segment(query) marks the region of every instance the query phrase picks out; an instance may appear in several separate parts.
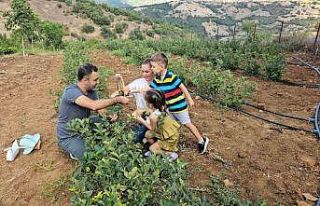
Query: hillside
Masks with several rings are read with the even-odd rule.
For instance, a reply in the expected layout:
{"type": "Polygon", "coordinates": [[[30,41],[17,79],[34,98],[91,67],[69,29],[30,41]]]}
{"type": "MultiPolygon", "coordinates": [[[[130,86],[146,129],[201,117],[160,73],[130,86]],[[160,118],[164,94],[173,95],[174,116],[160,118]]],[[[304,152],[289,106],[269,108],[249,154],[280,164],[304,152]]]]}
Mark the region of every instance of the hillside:
{"type": "MultiPolygon", "coordinates": [[[[30,0],[29,3],[34,12],[38,15],[41,20],[47,20],[58,23],[63,25],[65,29],[65,39],[100,39],[112,37],[123,38],[127,38],[131,35],[137,38],[137,35],[143,38],[157,38],[160,34],[165,35],[168,26],[173,31],[180,29],[167,25],[155,23],[146,18],[142,18],[135,12],[113,8],[103,4],[100,5],[88,2],[80,3],[82,2],[73,2],[71,5],[62,1],[30,0]],[[87,26],[93,27],[93,31],[85,32],[83,28],[87,26]]],[[[6,20],[5,17],[6,12],[10,11],[10,0],[2,0],[0,3],[0,33],[9,33],[4,26],[6,20]]]]}
{"type": "Polygon", "coordinates": [[[167,3],[136,7],[135,10],[146,16],[153,18],[160,19],[188,27],[190,27],[200,33],[203,33],[211,37],[228,37],[232,35],[235,26],[236,24],[236,34],[241,36],[244,32],[239,29],[244,22],[249,20],[255,22],[258,29],[264,30],[268,30],[274,33],[278,33],[281,24],[280,21],[284,21],[284,33],[288,34],[294,32],[313,32],[316,30],[316,26],[320,18],[320,3],[316,1],[230,1],[210,1],[202,0],[194,1],[185,0],[181,1],[174,1],[167,3]]]}

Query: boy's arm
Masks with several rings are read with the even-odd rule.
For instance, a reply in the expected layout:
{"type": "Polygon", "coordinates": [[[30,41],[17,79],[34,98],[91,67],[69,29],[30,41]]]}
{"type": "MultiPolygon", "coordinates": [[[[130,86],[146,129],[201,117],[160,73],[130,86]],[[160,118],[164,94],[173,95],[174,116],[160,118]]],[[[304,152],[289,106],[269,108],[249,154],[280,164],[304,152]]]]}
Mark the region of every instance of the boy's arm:
{"type": "Polygon", "coordinates": [[[182,82],[179,87],[181,89],[185,96],[188,104],[190,108],[191,106],[191,109],[194,105],[195,104],[190,94],[187,89],[182,82]]]}

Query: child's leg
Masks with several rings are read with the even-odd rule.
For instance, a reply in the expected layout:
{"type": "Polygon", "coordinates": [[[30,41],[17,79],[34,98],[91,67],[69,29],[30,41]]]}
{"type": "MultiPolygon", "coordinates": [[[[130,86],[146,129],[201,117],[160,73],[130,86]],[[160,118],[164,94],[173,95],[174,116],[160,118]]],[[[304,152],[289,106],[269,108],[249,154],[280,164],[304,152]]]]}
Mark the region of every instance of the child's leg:
{"type": "Polygon", "coordinates": [[[150,130],[149,130],[145,133],[145,137],[150,145],[151,145],[155,143],[154,136],[150,130]]]}
{"type": "Polygon", "coordinates": [[[172,114],[176,120],[178,120],[181,124],[186,126],[197,139],[198,143],[198,149],[200,154],[204,154],[206,152],[208,143],[209,143],[209,139],[208,138],[201,135],[196,126],[191,123],[191,119],[190,119],[188,111],[184,111],[186,112],[176,113],[174,113],[172,114]]]}
{"type": "Polygon", "coordinates": [[[149,148],[152,153],[157,154],[163,154],[164,152],[161,148],[159,143],[157,142],[156,142],[149,147],[151,148],[149,148]]]}
{"type": "Polygon", "coordinates": [[[185,112],[176,113],[172,113],[172,116],[181,124],[186,126],[197,139],[198,142],[202,142],[203,140],[202,136],[201,135],[196,126],[194,126],[191,122],[191,120],[188,111],[183,111],[185,112]]]}
{"type": "Polygon", "coordinates": [[[194,125],[190,122],[191,123],[184,124],[191,132],[197,139],[198,141],[199,142],[203,140],[202,136],[195,125],[194,125]]]}
{"type": "Polygon", "coordinates": [[[159,141],[157,142],[156,142],[149,147],[151,148],[149,148],[152,153],[157,154],[165,154],[169,159],[169,161],[173,161],[177,159],[178,158],[178,154],[175,152],[166,151],[162,150],[161,146],[160,145],[159,141]]]}

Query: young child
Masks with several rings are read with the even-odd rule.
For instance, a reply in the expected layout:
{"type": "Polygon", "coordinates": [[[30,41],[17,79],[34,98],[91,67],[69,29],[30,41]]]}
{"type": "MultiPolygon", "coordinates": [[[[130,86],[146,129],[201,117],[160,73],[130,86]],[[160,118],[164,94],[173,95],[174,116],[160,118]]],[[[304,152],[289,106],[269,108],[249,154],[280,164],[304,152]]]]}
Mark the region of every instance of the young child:
{"type": "Polygon", "coordinates": [[[150,85],[151,88],[155,89],[164,93],[165,97],[165,101],[169,111],[172,116],[183,125],[185,125],[193,134],[197,138],[198,144],[198,150],[200,154],[204,154],[206,152],[209,141],[207,137],[201,135],[196,126],[193,125],[190,119],[188,110],[188,106],[190,107],[194,106],[194,102],[191,97],[187,89],[179,78],[167,69],[168,63],[168,59],[165,54],[161,53],[157,53],[152,56],[151,61],[152,69],[156,77],[150,85]]]}
{"type": "Polygon", "coordinates": [[[142,117],[143,112],[142,110],[138,110],[134,113],[134,117],[142,124],[148,128],[145,136],[151,145],[149,149],[152,153],[159,154],[165,154],[169,156],[170,160],[175,160],[178,156],[176,152],[178,149],[179,132],[180,124],[176,121],[169,117],[165,110],[165,99],[163,93],[152,89],[145,92],[145,98],[150,114],[149,119],[142,117]]]}

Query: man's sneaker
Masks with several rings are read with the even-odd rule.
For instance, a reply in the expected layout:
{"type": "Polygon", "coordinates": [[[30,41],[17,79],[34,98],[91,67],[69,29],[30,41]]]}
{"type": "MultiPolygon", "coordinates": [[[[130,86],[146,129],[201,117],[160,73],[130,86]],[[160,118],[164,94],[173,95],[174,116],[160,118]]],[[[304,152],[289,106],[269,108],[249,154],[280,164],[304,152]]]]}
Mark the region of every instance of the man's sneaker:
{"type": "Polygon", "coordinates": [[[198,145],[198,150],[200,154],[204,154],[207,150],[208,142],[209,144],[209,139],[207,137],[203,137],[204,143],[200,144],[199,142],[198,145]]]}

